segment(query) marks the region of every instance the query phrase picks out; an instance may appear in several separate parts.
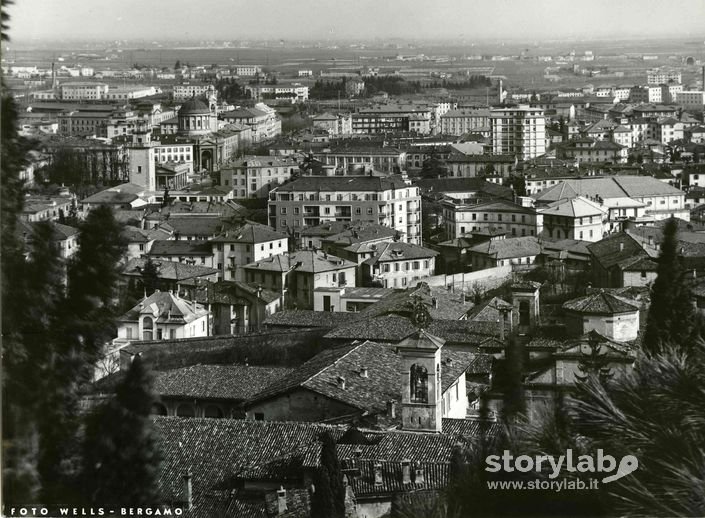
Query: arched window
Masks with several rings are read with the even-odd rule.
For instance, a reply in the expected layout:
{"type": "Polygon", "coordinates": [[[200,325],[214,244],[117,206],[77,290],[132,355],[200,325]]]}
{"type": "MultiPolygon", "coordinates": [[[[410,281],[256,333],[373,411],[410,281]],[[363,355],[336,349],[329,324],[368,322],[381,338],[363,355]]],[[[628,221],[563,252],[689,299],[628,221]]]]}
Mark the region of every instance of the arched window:
{"type": "Polygon", "coordinates": [[[219,407],[215,405],[208,405],[205,409],[204,413],[204,417],[209,418],[223,418],[224,416],[223,412],[220,407],[219,407]]]}
{"type": "Polygon", "coordinates": [[[193,405],[187,404],[180,404],[177,408],[176,415],[180,417],[195,417],[195,410],[193,405]]]}
{"type": "Polygon", "coordinates": [[[159,403],[154,403],[151,408],[151,413],[154,415],[163,415],[163,416],[167,415],[167,410],[165,406],[163,404],[159,403]]]}
{"type": "Polygon", "coordinates": [[[428,376],[427,369],[421,365],[413,364],[410,370],[410,401],[413,403],[428,403],[428,376]]]}
{"type": "Polygon", "coordinates": [[[153,322],[152,318],[148,317],[144,317],[143,322],[143,340],[153,340],[153,322]]]}

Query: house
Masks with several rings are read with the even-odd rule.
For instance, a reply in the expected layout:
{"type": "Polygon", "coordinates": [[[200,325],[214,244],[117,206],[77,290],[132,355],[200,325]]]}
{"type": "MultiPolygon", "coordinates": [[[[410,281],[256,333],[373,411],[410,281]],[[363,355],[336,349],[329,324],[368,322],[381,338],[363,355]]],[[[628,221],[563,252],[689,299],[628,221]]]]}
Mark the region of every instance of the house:
{"type": "Polygon", "coordinates": [[[543,216],[543,235],[549,239],[572,239],[588,241],[597,241],[602,239],[607,221],[607,210],[596,203],[583,197],[564,199],[552,203],[538,212],[543,216]]]}
{"type": "Polygon", "coordinates": [[[592,271],[594,286],[602,288],[617,288],[629,286],[647,286],[655,280],[657,275],[657,263],[658,251],[652,242],[645,245],[631,233],[624,231],[607,236],[598,242],[587,245],[591,256],[592,271]]]}
{"type": "Polygon", "coordinates": [[[497,231],[502,231],[513,237],[520,236],[538,236],[543,228],[543,216],[533,208],[523,206],[508,200],[498,199],[489,201],[471,200],[460,202],[449,198],[440,202],[443,212],[444,226],[447,236],[452,239],[476,232],[497,231]]]}
{"type": "MultiPolygon", "coordinates": [[[[205,266],[181,263],[177,261],[161,260],[153,261],[157,274],[157,286],[163,292],[174,291],[180,294],[188,291],[188,286],[207,281],[214,282],[218,280],[219,271],[205,266]]],[[[127,289],[133,292],[141,292],[144,288],[144,281],[143,272],[148,259],[143,257],[129,259],[122,268],[120,275],[127,289]]]]}
{"type": "Polygon", "coordinates": [[[569,159],[574,159],[581,163],[626,163],[628,156],[628,149],[623,145],[611,141],[599,140],[589,137],[582,137],[571,140],[560,148],[563,155],[569,159]]]}
{"type": "Polygon", "coordinates": [[[640,325],[638,305],[606,290],[601,289],[585,296],[565,302],[562,307],[565,314],[568,329],[576,336],[582,335],[594,331],[611,340],[621,342],[637,340],[640,325]]]}
{"type": "Polygon", "coordinates": [[[288,252],[288,236],[265,225],[246,220],[208,240],[212,246],[213,262],[215,267],[221,271],[221,275],[224,280],[230,280],[245,281],[244,267],[249,264],[274,255],[281,254],[288,252]]]}
{"type": "Polygon", "coordinates": [[[450,154],[446,160],[449,177],[490,177],[507,178],[516,167],[518,162],[516,156],[510,153],[480,154],[466,154],[454,149],[450,154]]]}
{"type": "Polygon", "coordinates": [[[157,291],[143,299],[134,307],[117,319],[118,325],[118,335],[116,342],[124,343],[133,340],[157,340],[206,336],[210,335],[210,322],[212,315],[201,304],[183,299],[171,292],[157,291]]]}
{"type": "Polygon", "coordinates": [[[473,270],[478,270],[500,266],[517,265],[529,265],[534,264],[536,258],[541,252],[541,246],[536,236],[527,236],[523,237],[516,237],[484,242],[469,248],[467,253],[469,254],[473,270]]]}
{"type": "Polygon", "coordinates": [[[267,156],[258,156],[246,155],[228,164],[220,170],[220,185],[227,187],[232,187],[233,199],[246,199],[251,198],[266,199],[271,189],[291,179],[300,170],[297,162],[291,158],[267,156]]]}
{"type": "Polygon", "coordinates": [[[294,305],[303,309],[313,308],[314,302],[314,289],[323,287],[356,286],[356,264],[318,250],[304,250],[295,252],[277,255],[254,262],[243,267],[245,272],[245,281],[249,283],[259,283],[265,288],[282,294],[283,303],[287,306],[294,305]]]}
{"type": "Polygon", "coordinates": [[[382,243],[367,245],[372,255],[363,261],[361,266],[364,284],[380,284],[386,288],[403,287],[410,285],[413,281],[435,275],[435,257],[440,253],[417,245],[400,242],[386,242],[382,243]]]}
{"type": "Polygon", "coordinates": [[[314,311],[358,312],[376,303],[382,299],[392,294],[393,290],[385,288],[359,287],[323,287],[314,290],[314,311]]]}

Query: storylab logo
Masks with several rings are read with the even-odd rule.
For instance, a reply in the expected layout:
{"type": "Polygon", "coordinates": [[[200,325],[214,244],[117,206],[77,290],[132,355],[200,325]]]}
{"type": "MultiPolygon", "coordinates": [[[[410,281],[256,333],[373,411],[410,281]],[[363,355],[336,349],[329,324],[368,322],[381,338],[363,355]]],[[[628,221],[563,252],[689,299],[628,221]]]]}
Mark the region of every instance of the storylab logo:
{"type": "Polygon", "coordinates": [[[548,479],[556,479],[562,472],[573,473],[593,473],[606,475],[601,479],[601,483],[610,483],[634,472],[638,467],[638,459],[632,455],[627,455],[621,458],[619,462],[611,455],[605,455],[602,449],[597,450],[596,456],[588,455],[580,455],[575,458],[571,449],[567,449],[565,455],[556,456],[542,455],[532,456],[526,455],[514,456],[509,450],[504,450],[502,455],[491,455],[487,457],[485,470],[492,473],[496,473],[502,471],[511,473],[515,471],[525,473],[531,472],[544,473],[548,470],[548,479]]]}

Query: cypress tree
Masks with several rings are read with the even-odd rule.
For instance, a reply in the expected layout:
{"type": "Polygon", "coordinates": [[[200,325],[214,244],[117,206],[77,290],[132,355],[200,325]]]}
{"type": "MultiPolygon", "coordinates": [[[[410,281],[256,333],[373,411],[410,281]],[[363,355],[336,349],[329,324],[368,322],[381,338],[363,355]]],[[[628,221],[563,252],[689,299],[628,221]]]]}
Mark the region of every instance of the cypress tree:
{"type": "Polygon", "coordinates": [[[328,482],[333,500],[333,513],[330,518],[344,518],[345,512],[345,488],[343,482],[343,475],[337,455],[335,443],[330,433],[325,432],[322,437],[321,464],[325,468],[328,475],[328,482]]]}
{"type": "Polygon", "coordinates": [[[86,434],[83,448],[82,491],[91,505],[152,506],[158,503],[158,480],[161,457],[150,416],[151,408],[156,399],[152,386],[152,377],[139,356],[132,363],[125,377],[117,386],[115,398],[96,409],[89,417],[86,426],[86,434]]]}
{"type": "Polygon", "coordinates": [[[331,490],[330,481],[330,476],[325,466],[320,466],[316,473],[314,485],[314,492],[311,501],[311,514],[312,518],[328,518],[336,516],[335,511],[334,497],[331,490]]]}
{"type": "Polygon", "coordinates": [[[665,225],[661,251],[658,261],[657,278],[654,283],[651,292],[651,303],[647,318],[647,325],[643,343],[643,348],[647,355],[653,356],[662,352],[670,344],[676,344],[685,350],[690,349],[694,343],[695,333],[695,312],[691,299],[690,290],[685,281],[685,272],[678,255],[677,222],[673,217],[665,225]]]}

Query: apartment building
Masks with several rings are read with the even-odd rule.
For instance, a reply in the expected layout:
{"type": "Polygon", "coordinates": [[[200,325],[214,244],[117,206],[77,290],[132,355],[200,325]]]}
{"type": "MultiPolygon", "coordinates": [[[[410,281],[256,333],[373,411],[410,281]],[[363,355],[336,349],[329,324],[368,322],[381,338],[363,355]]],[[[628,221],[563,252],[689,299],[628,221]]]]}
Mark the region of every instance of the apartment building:
{"type": "Polygon", "coordinates": [[[261,73],[261,67],[257,65],[237,65],[235,68],[236,75],[250,77],[255,76],[261,73]]]}
{"type": "Polygon", "coordinates": [[[336,115],[327,112],[316,116],[312,120],[314,129],[321,129],[327,131],[331,136],[344,135],[350,135],[352,132],[352,118],[351,114],[343,113],[336,114],[336,115]]]}
{"type": "Polygon", "coordinates": [[[484,109],[466,109],[462,108],[460,109],[450,110],[440,116],[440,132],[445,135],[461,135],[475,131],[490,126],[490,110],[484,109]]]}
{"type": "Polygon", "coordinates": [[[397,132],[414,132],[420,134],[430,134],[431,128],[432,111],[426,106],[414,104],[384,104],[360,110],[352,116],[353,133],[360,134],[392,133],[397,132]]]}
{"type": "Polygon", "coordinates": [[[290,183],[273,189],[269,195],[268,213],[270,227],[281,230],[290,229],[296,234],[305,227],[316,226],[326,222],[370,222],[396,229],[405,236],[408,243],[421,244],[421,198],[418,188],[397,177],[353,176],[337,176],[333,177],[303,177],[290,183]]]}
{"type": "Polygon", "coordinates": [[[299,169],[298,163],[294,159],[280,157],[247,155],[228,164],[220,172],[220,182],[222,186],[231,187],[234,199],[256,198],[267,200],[270,190],[290,179],[299,169]]]}
{"type": "Polygon", "coordinates": [[[513,154],[519,159],[526,160],[544,154],[546,150],[545,142],[546,138],[544,110],[526,105],[520,105],[516,107],[492,109],[490,113],[490,120],[493,152],[497,154],[513,154]]]}
{"type": "Polygon", "coordinates": [[[377,171],[388,173],[399,172],[404,169],[406,161],[406,152],[390,147],[356,147],[335,147],[323,150],[321,153],[316,154],[316,158],[320,160],[324,165],[331,165],[346,171],[350,169],[360,168],[367,169],[371,168],[377,171]]]}
{"type": "Polygon", "coordinates": [[[567,145],[562,148],[562,152],[567,159],[575,160],[579,163],[626,163],[628,155],[628,149],[624,146],[611,141],[599,140],[588,137],[582,137],[570,141],[567,145]]]}
{"type": "Polygon", "coordinates": [[[414,281],[435,275],[435,257],[440,253],[417,245],[400,242],[386,242],[372,245],[372,255],[361,264],[364,283],[368,285],[380,285],[385,288],[402,288],[411,285],[414,281]]]}
{"type": "Polygon", "coordinates": [[[543,217],[543,234],[545,238],[558,240],[567,239],[596,242],[601,240],[606,230],[608,212],[606,208],[595,202],[584,197],[559,200],[538,211],[543,217]]]}
{"type": "Polygon", "coordinates": [[[651,69],[647,71],[647,83],[650,85],[658,85],[672,83],[681,83],[682,75],[680,71],[671,70],[655,69],[651,69]]]}
{"type": "Polygon", "coordinates": [[[512,237],[521,236],[536,236],[540,235],[543,225],[542,217],[535,209],[519,205],[508,200],[478,201],[474,203],[472,200],[464,201],[446,199],[441,202],[445,229],[448,239],[454,239],[475,232],[503,232],[512,237]]]}
{"type": "Polygon", "coordinates": [[[705,110],[705,91],[682,91],[676,95],[676,103],[684,109],[687,110],[691,110],[700,111],[705,110]]]}

